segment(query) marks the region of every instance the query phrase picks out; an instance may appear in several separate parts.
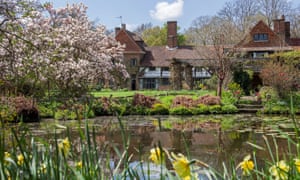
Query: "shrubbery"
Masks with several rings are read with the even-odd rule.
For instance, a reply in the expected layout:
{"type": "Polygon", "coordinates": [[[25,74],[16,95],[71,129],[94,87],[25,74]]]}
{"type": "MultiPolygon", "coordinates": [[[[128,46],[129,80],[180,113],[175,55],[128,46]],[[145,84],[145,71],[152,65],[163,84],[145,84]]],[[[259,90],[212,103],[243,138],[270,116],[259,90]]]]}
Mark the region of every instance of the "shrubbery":
{"type": "Polygon", "coordinates": [[[168,107],[163,104],[159,103],[155,103],[157,104],[154,104],[150,111],[151,114],[166,115],[170,114],[169,113],[169,111],[168,107]]]}
{"type": "Polygon", "coordinates": [[[186,107],[182,106],[178,106],[173,108],[172,108],[169,110],[171,115],[191,115],[193,114],[192,110],[186,107]]]}
{"type": "Polygon", "coordinates": [[[224,105],[221,107],[222,113],[234,113],[238,112],[238,108],[232,104],[227,104],[229,105],[224,105]]]}

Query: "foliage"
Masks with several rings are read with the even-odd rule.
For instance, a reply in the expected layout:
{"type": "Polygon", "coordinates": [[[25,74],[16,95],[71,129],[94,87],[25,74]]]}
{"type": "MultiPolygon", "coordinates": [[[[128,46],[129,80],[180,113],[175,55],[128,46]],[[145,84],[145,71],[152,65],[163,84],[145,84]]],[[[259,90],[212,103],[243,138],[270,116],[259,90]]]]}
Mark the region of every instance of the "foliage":
{"type": "Polygon", "coordinates": [[[239,100],[232,92],[228,91],[224,91],[222,95],[222,104],[226,104],[224,105],[231,104],[236,104],[239,100]]]}
{"type": "Polygon", "coordinates": [[[38,108],[40,115],[41,118],[53,118],[55,113],[51,108],[46,106],[47,105],[38,105],[38,108]]]}
{"type": "Polygon", "coordinates": [[[74,111],[70,111],[70,110],[65,109],[63,110],[59,110],[55,112],[54,119],[61,120],[75,120],[76,118],[76,113],[74,111]]]}
{"type": "Polygon", "coordinates": [[[169,110],[169,113],[172,115],[191,115],[194,113],[191,111],[192,110],[188,108],[183,106],[177,106],[172,108],[169,110]]]}
{"type": "Polygon", "coordinates": [[[238,108],[234,105],[233,104],[229,104],[227,105],[223,105],[221,108],[222,113],[234,113],[238,112],[238,108]]]}
{"type": "Polygon", "coordinates": [[[273,103],[278,101],[279,100],[279,96],[277,90],[272,87],[268,86],[264,86],[260,89],[259,93],[262,99],[262,102],[265,103],[269,102],[273,102],[273,103]]]}
{"type": "Polygon", "coordinates": [[[192,108],[192,111],[194,115],[204,114],[208,114],[209,112],[209,106],[204,104],[198,104],[198,106],[194,108],[192,108]]]}
{"type": "Polygon", "coordinates": [[[143,106],[135,106],[130,109],[130,114],[133,115],[149,115],[151,111],[151,109],[143,106]]]}
{"type": "Polygon", "coordinates": [[[300,51],[298,50],[293,50],[295,51],[281,52],[272,54],[270,57],[274,59],[279,60],[284,63],[295,67],[300,67],[300,51]]]}
{"type": "Polygon", "coordinates": [[[286,105],[276,104],[278,103],[274,104],[270,103],[268,104],[266,104],[262,110],[261,109],[260,113],[269,114],[289,114],[290,110],[288,106],[286,105]]]}
{"type": "Polygon", "coordinates": [[[5,97],[1,97],[0,102],[0,110],[2,118],[8,118],[6,119],[2,119],[4,122],[8,120],[9,121],[13,121],[20,122],[18,121],[27,122],[37,122],[40,120],[39,113],[34,100],[30,98],[27,98],[23,96],[19,96],[17,97],[11,97],[7,98],[5,97]],[[11,118],[14,117],[14,119],[11,118]]]}
{"type": "Polygon", "coordinates": [[[154,104],[150,111],[151,114],[168,115],[169,114],[169,110],[168,107],[163,104],[159,103],[155,103],[157,104],[154,104]]]}
{"type": "Polygon", "coordinates": [[[212,105],[210,106],[209,107],[209,112],[213,114],[218,113],[220,113],[222,109],[221,106],[222,105],[212,105]]]}
{"type": "Polygon", "coordinates": [[[167,96],[163,96],[159,98],[160,102],[168,107],[170,107],[172,105],[173,99],[177,96],[169,95],[167,96]]]}
{"type": "Polygon", "coordinates": [[[271,86],[275,88],[278,92],[281,97],[282,97],[288,93],[289,91],[293,90],[293,88],[299,79],[299,70],[287,65],[278,63],[271,62],[267,62],[261,71],[260,77],[261,77],[265,86],[271,86]]]}
{"type": "Polygon", "coordinates": [[[82,120],[86,118],[90,118],[95,117],[94,111],[91,110],[87,105],[75,104],[71,107],[67,108],[61,107],[56,111],[54,115],[54,119],[63,120],[82,120]]]}
{"type": "MultiPolygon", "coordinates": [[[[162,27],[156,26],[151,28],[145,29],[142,33],[142,38],[147,45],[150,46],[160,46],[167,45],[167,24],[163,24],[165,25],[162,27]]],[[[185,43],[185,38],[183,34],[178,33],[177,37],[178,43],[178,45],[184,45],[185,43]]]]}
{"type": "Polygon", "coordinates": [[[93,103],[91,108],[94,112],[96,116],[107,115],[115,115],[112,113],[116,112],[119,114],[123,114],[126,110],[127,104],[125,101],[123,106],[116,98],[109,97],[103,97],[101,98],[97,98],[93,103]]]}
{"type": "Polygon", "coordinates": [[[14,107],[9,104],[2,104],[1,102],[0,109],[0,122],[12,122],[16,120],[17,116],[17,114],[14,108],[14,107]]]}
{"type": "Polygon", "coordinates": [[[206,85],[207,89],[212,90],[213,90],[217,89],[217,85],[218,79],[216,75],[212,75],[212,77],[208,79],[205,80],[204,83],[206,85]]]}
{"type": "MultiPolygon", "coordinates": [[[[250,76],[247,71],[243,71],[242,69],[239,69],[233,72],[233,81],[239,85],[241,87],[232,87],[233,89],[235,88],[242,89],[245,94],[248,95],[250,94],[251,79],[250,76]]],[[[231,86],[235,86],[231,83],[230,82],[231,86]]]]}
{"type": "Polygon", "coordinates": [[[244,93],[243,89],[241,88],[240,84],[233,82],[232,82],[228,84],[228,90],[232,93],[235,98],[239,99],[244,93]]]}

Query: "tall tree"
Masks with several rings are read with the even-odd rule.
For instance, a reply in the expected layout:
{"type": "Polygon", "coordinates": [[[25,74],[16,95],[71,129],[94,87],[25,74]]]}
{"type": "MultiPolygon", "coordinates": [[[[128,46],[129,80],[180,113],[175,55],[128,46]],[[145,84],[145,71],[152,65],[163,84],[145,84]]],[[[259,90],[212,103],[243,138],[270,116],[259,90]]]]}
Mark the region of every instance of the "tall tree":
{"type": "Polygon", "coordinates": [[[133,32],[139,35],[140,36],[142,36],[143,32],[148,29],[151,29],[153,27],[152,23],[145,23],[140,25],[133,31],[133,32]]]}
{"type": "Polygon", "coordinates": [[[290,13],[292,10],[292,2],[291,2],[287,0],[258,0],[258,3],[260,7],[260,11],[263,15],[265,18],[268,25],[271,26],[274,19],[276,19],[284,15],[290,14],[290,13]]]}
{"type": "Polygon", "coordinates": [[[289,14],[288,15],[289,21],[290,21],[291,37],[300,37],[300,3],[299,6],[291,10],[289,14]]]}
{"type": "MultiPolygon", "coordinates": [[[[167,24],[163,24],[165,25],[162,27],[156,26],[152,28],[147,29],[143,31],[142,36],[143,39],[148,46],[159,46],[166,45],[167,43],[167,24]]],[[[177,40],[178,38],[178,45],[184,45],[185,43],[185,36],[182,34],[178,33],[177,40]]],[[[178,30],[180,30],[180,27],[178,27],[178,30]]]]}
{"type": "Polygon", "coordinates": [[[218,12],[218,16],[223,19],[231,22],[243,33],[245,33],[248,29],[250,27],[256,22],[255,16],[258,14],[259,10],[259,6],[257,2],[257,0],[236,0],[234,1],[226,2],[223,8],[218,12]]]}
{"type": "Polygon", "coordinates": [[[211,67],[214,73],[217,77],[218,78],[217,95],[220,97],[222,97],[222,92],[225,79],[227,78],[231,71],[230,69],[231,65],[231,60],[230,55],[231,57],[231,53],[226,47],[226,45],[224,39],[225,35],[223,34],[215,34],[213,40],[213,49],[214,55],[213,53],[214,58],[209,61],[211,67]]]}
{"type": "Polygon", "coordinates": [[[223,37],[223,43],[228,44],[235,44],[240,41],[242,37],[241,33],[239,30],[231,21],[222,19],[216,16],[212,17],[206,16],[201,16],[194,20],[192,24],[192,25],[188,30],[186,33],[187,42],[190,44],[199,45],[214,45],[215,43],[215,36],[219,34],[225,34],[227,35],[223,37]]]}

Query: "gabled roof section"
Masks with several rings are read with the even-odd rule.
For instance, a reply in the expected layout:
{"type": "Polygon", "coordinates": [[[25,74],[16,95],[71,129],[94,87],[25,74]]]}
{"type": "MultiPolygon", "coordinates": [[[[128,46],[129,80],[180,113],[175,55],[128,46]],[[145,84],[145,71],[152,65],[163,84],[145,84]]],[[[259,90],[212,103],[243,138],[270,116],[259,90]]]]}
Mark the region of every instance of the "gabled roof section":
{"type": "Polygon", "coordinates": [[[262,48],[279,47],[288,47],[288,44],[279,36],[268,26],[262,21],[259,21],[251,30],[245,37],[243,40],[236,45],[236,48],[259,48],[264,49],[262,48]],[[268,40],[260,41],[254,41],[254,38],[253,38],[255,34],[267,34],[268,36],[268,40]]]}
{"type": "Polygon", "coordinates": [[[117,34],[115,38],[118,41],[123,45],[125,44],[126,45],[125,50],[125,54],[126,52],[135,53],[140,53],[144,54],[145,53],[143,45],[143,41],[139,36],[134,33],[131,32],[124,29],[121,29],[117,34]]]}
{"type": "Polygon", "coordinates": [[[154,46],[152,47],[147,47],[146,50],[146,54],[144,58],[141,63],[141,66],[165,67],[168,67],[172,61],[173,59],[189,62],[191,65],[196,66],[200,66],[209,59],[214,58],[215,50],[212,46],[180,46],[177,48],[170,50],[164,46],[154,46]]]}

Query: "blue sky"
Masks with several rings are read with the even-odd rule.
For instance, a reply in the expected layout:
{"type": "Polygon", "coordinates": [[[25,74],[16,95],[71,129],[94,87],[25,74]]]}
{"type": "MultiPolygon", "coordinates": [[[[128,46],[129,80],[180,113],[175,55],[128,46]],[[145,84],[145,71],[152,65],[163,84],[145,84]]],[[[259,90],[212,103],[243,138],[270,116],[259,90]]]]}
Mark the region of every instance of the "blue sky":
{"type": "MultiPolygon", "coordinates": [[[[150,22],[154,25],[162,26],[166,21],[171,20],[178,20],[178,26],[180,26],[182,30],[186,29],[191,26],[192,21],[199,17],[199,16],[214,15],[219,11],[228,0],[41,0],[41,2],[52,2],[55,8],[64,7],[67,3],[72,4],[81,2],[85,4],[88,8],[87,12],[90,20],[97,20],[101,24],[105,25],[107,29],[113,29],[118,26],[122,23],[126,24],[127,29],[132,30],[139,25],[150,22]],[[122,19],[118,18],[118,17],[122,16],[122,19]]],[[[291,0],[299,4],[300,0],[291,0]]]]}

